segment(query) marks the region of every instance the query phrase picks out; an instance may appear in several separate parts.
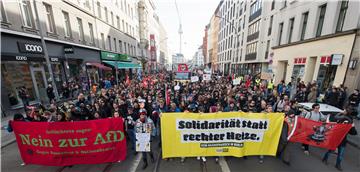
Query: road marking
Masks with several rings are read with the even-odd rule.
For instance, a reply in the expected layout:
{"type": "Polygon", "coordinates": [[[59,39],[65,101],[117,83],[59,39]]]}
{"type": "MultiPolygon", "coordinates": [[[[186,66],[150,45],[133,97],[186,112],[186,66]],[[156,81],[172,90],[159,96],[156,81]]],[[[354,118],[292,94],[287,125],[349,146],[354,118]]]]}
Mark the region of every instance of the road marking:
{"type": "Polygon", "coordinates": [[[138,152],[134,161],[131,166],[130,170],[128,171],[132,172],[135,172],[139,164],[142,157],[142,153],[140,151],[139,154],[138,152]]]}
{"type": "Polygon", "coordinates": [[[230,172],[230,169],[224,157],[220,157],[219,159],[219,163],[222,170],[222,172],[230,172]]]}

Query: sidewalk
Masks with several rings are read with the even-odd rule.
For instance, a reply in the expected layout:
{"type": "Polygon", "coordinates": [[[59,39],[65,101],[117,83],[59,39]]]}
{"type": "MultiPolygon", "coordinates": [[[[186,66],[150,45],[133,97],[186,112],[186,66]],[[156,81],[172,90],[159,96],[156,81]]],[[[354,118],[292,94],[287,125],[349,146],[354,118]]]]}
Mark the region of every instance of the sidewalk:
{"type": "Polygon", "coordinates": [[[21,107],[20,109],[12,110],[7,112],[7,116],[6,117],[2,117],[1,122],[1,148],[2,148],[14,142],[15,142],[15,136],[13,132],[10,133],[7,131],[8,121],[13,119],[14,114],[19,113],[25,115],[25,113],[23,109],[21,107]]]}

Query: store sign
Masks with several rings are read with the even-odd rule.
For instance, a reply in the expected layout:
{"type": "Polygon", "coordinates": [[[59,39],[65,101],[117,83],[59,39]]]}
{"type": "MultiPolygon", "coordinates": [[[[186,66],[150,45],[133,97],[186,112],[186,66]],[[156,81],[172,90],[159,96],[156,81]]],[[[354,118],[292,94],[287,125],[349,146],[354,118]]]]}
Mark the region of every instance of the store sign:
{"type": "Polygon", "coordinates": [[[343,54],[332,54],[331,57],[331,65],[341,65],[342,64],[343,54]]]}
{"type": "Polygon", "coordinates": [[[43,54],[43,49],[42,45],[37,44],[33,43],[30,43],[18,42],[18,47],[20,52],[27,53],[39,54],[43,54]]]}
{"type": "Polygon", "coordinates": [[[129,55],[123,54],[118,54],[107,52],[102,51],[101,54],[101,59],[105,60],[120,61],[131,61],[128,56],[129,55]]]}
{"type": "Polygon", "coordinates": [[[15,56],[15,59],[18,61],[27,61],[27,57],[25,56],[15,56]]]}
{"type": "Polygon", "coordinates": [[[64,49],[64,53],[67,54],[73,54],[74,53],[74,49],[73,46],[65,46],[64,49]]]}
{"type": "Polygon", "coordinates": [[[53,62],[59,62],[59,58],[50,58],[50,61],[53,62]]]}

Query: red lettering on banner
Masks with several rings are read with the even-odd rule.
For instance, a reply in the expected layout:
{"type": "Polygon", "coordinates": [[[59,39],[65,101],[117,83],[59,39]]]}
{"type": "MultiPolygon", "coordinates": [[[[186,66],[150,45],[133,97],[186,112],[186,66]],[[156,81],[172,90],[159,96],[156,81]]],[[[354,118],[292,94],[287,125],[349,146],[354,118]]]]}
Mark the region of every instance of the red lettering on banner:
{"type": "Polygon", "coordinates": [[[110,119],[106,119],[86,121],[70,122],[25,122],[17,121],[13,122],[13,126],[16,138],[22,159],[27,164],[33,164],[53,166],[65,166],[77,164],[97,164],[111,162],[116,162],[120,160],[125,160],[126,154],[126,141],[124,132],[123,119],[121,118],[112,118],[110,119]],[[30,127],[34,130],[29,130],[30,127]]]}

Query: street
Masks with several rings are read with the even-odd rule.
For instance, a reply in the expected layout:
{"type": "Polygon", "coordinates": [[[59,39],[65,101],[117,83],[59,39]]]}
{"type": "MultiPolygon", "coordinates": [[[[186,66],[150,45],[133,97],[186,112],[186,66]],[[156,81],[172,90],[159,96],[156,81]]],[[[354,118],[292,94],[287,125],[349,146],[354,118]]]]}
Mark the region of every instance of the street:
{"type": "MultiPolygon", "coordinates": [[[[326,150],[312,147],[310,149],[310,156],[306,156],[302,151],[300,145],[297,145],[293,152],[290,166],[283,163],[278,159],[274,157],[265,157],[263,164],[259,164],[258,157],[254,156],[246,159],[242,158],[236,158],[232,157],[220,158],[219,164],[215,162],[215,158],[207,158],[206,164],[203,164],[195,158],[186,158],[185,162],[181,163],[179,158],[174,158],[171,160],[161,160],[158,155],[160,150],[156,141],[155,143],[154,152],[155,162],[153,163],[149,162],[149,167],[142,171],[142,163],[141,154],[134,155],[128,147],[127,157],[125,161],[117,163],[109,164],[83,165],[75,165],[72,167],[55,167],[32,165],[20,166],[22,162],[18,151],[17,144],[13,143],[2,149],[1,157],[2,171],[11,172],[64,172],[106,172],[127,171],[132,172],[136,171],[141,172],[152,172],[156,170],[159,172],[168,172],[166,171],[181,172],[189,171],[196,172],[221,172],[251,171],[272,172],[300,171],[317,172],[335,172],[339,170],[334,168],[336,156],[333,153],[329,160],[329,164],[326,165],[321,162],[321,157],[326,150]],[[155,169],[157,162],[158,164],[157,170],[155,169]]],[[[354,172],[360,170],[360,150],[350,145],[347,145],[343,162],[343,172],[354,172]]]]}

